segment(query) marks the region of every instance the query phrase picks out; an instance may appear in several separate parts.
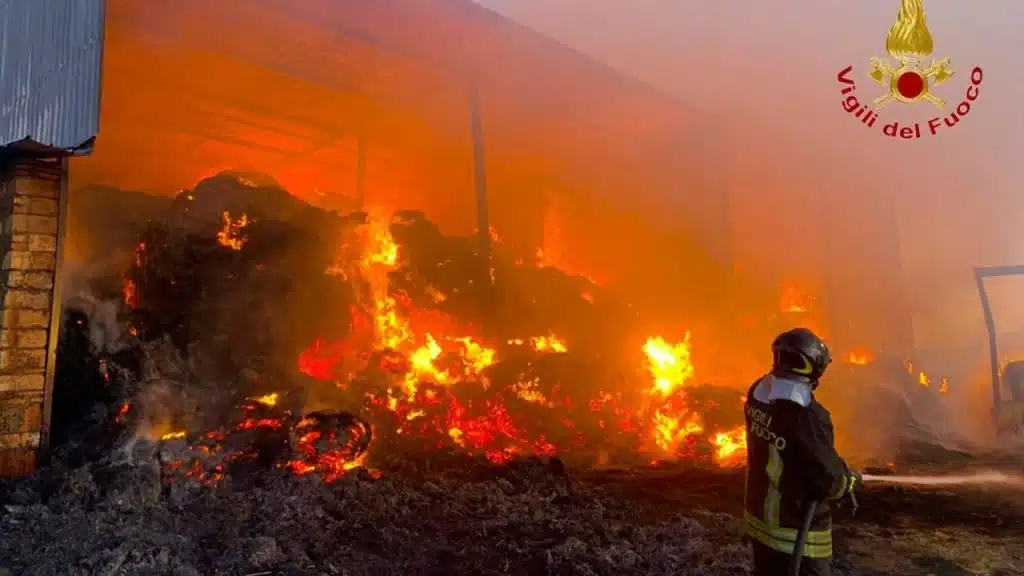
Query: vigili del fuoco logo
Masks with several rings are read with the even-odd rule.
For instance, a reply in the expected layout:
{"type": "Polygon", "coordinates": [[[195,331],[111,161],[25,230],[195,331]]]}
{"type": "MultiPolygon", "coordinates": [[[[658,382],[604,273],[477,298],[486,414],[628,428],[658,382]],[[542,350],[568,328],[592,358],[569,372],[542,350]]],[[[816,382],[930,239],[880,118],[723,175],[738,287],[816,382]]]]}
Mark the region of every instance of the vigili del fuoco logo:
{"type": "Polygon", "coordinates": [[[880,130],[886,137],[913,140],[936,135],[954,127],[969,114],[978,97],[983,78],[983,68],[976,66],[971,70],[970,79],[962,98],[955,106],[948,106],[944,99],[932,92],[933,88],[945,85],[954,75],[949,58],[933,59],[934,41],[928,26],[922,0],[901,0],[896,22],[890,28],[885,45],[887,53],[895,62],[885,58],[870,58],[871,70],[866,76],[889,90],[873,100],[870,105],[863,103],[858,97],[853,66],[848,66],[838,73],[837,79],[841,87],[843,109],[867,127],[880,130]],[[933,106],[940,112],[925,122],[881,122],[883,109],[890,104],[914,104],[924,102],[933,106]],[[928,66],[923,65],[926,58],[931,60],[928,66]]]}

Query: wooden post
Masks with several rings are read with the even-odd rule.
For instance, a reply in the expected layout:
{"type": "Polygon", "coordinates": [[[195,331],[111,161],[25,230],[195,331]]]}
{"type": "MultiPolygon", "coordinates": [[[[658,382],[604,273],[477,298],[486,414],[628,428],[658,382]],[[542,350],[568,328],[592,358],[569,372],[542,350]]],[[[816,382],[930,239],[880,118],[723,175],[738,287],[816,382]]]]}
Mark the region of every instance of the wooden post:
{"type": "Polygon", "coordinates": [[[57,231],[54,276],[51,301],[47,365],[45,375],[44,403],[42,417],[42,426],[39,452],[44,461],[49,458],[51,446],[52,416],[54,383],[57,363],[57,353],[60,331],[63,326],[63,279],[60,273],[63,263],[68,221],[70,166],[70,158],[65,157],[60,160],[60,175],[57,222],[57,231]]]}
{"type": "Polygon", "coordinates": [[[472,86],[470,94],[471,132],[472,137],[474,178],[476,201],[480,267],[478,277],[481,283],[480,297],[481,325],[482,332],[486,335],[493,324],[492,317],[494,310],[491,265],[491,244],[485,156],[483,126],[481,115],[479,92],[476,86],[472,86]]]}
{"type": "Polygon", "coordinates": [[[473,147],[474,179],[476,198],[478,236],[486,277],[489,284],[490,278],[490,257],[491,249],[486,167],[483,126],[481,115],[479,92],[477,88],[473,86],[470,93],[472,143],[473,147]]]}

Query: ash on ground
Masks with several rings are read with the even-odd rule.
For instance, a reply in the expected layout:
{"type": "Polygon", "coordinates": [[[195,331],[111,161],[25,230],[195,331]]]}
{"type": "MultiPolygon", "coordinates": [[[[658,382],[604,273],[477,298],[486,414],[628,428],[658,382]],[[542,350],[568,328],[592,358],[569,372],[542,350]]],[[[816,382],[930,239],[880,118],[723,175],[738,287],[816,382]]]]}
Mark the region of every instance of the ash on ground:
{"type": "Polygon", "coordinates": [[[75,468],[55,464],[10,488],[0,520],[5,537],[0,542],[0,558],[11,573],[31,575],[200,574],[592,574],[746,574],[749,556],[739,537],[737,523],[728,515],[708,513],[651,522],[648,509],[607,494],[600,486],[570,478],[556,461],[527,460],[500,467],[459,457],[460,464],[403,460],[382,466],[380,478],[360,470],[327,484],[315,476],[298,476],[282,471],[268,471],[236,486],[231,477],[209,488],[177,481],[167,482],[155,457],[140,442],[130,460],[107,459],[75,468]]]}

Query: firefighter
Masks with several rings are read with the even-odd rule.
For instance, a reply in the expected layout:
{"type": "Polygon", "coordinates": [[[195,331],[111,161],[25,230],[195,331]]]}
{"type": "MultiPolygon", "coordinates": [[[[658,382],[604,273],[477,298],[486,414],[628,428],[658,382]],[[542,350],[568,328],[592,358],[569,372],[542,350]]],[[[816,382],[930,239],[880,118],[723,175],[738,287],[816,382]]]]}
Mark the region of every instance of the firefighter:
{"type": "Polygon", "coordinates": [[[827,576],[830,572],[832,549],[830,502],[835,502],[851,492],[860,480],[859,474],[849,468],[834,448],[834,432],[829,412],[815,399],[814,392],[831,361],[830,351],[822,340],[807,328],[796,328],[779,335],[772,344],[773,362],[772,371],[752,385],[747,395],[745,413],[748,448],[745,499],[745,533],[753,545],[755,576],[787,576],[796,545],[797,535],[812,502],[815,506],[803,549],[799,574],[807,576],[827,576]]]}

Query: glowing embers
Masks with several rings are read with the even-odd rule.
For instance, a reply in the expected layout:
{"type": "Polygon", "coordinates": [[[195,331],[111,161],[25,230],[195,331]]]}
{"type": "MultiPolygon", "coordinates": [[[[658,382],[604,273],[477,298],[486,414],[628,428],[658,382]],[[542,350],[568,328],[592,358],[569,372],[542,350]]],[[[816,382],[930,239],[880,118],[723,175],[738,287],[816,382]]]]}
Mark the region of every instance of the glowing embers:
{"type": "Polygon", "coordinates": [[[232,219],[230,213],[226,211],[222,213],[222,226],[217,235],[218,242],[223,246],[235,250],[241,250],[247,241],[243,231],[245,227],[249,225],[250,221],[247,215],[243,214],[237,219],[232,219]]]}
{"type": "Polygon", "coordinates": [[[372,439],[372,431],[369,424],[350,413],[337,411],[317,411],[298,416],[295,411],[282,408],[280,394],[274,393],[256,398],[246,399],[232,417],[233,424],[192,436],[181,429],[165,433],[160,438],[160,459],[166,474],[171,478],[179,476],[205,484],[215,483],[228,475],[273,469],[285,470],[297,474],[317,473],[326,481],[332,481],[351,469],[361,466],[372,439]]]}
{"type": "MultiPolygon", "coordinates": [[[[691,397],[688,387],[694,375],[689,334],[677,343],[662,337],[652,337],[629,354],[650,373],[616,377],[605,370],[593,374],[591,365],[598,360],[585,351],[573,352],[572,344],[556,333],[488,340],[442,311],[459,293],[459,287],[440,288],[422,279],[408,256],[427,247],[399,243],[394,236],[394,220],[372,216],[345,238],[339,253],[346,255],[326,271],[353,284],[359,304],[352,309],[349,336],[338,342],[317,341],[298,358],[301,371],[320,380],[334,381],[353,400],[367,403],[378,439],[373,451],[418,446],[425,450],[445,449],[483,455],[493,462],[503,462],[517,455],[590,454],[599,459],[609,451],[641,462],[703,455],[720,464],[729,466],[744,458],[742,426],[710,426],[700,412],[706,407],[691,397]]],[[[578,300],[590,307],[595,299],[581,294],[578,300]]]]}

